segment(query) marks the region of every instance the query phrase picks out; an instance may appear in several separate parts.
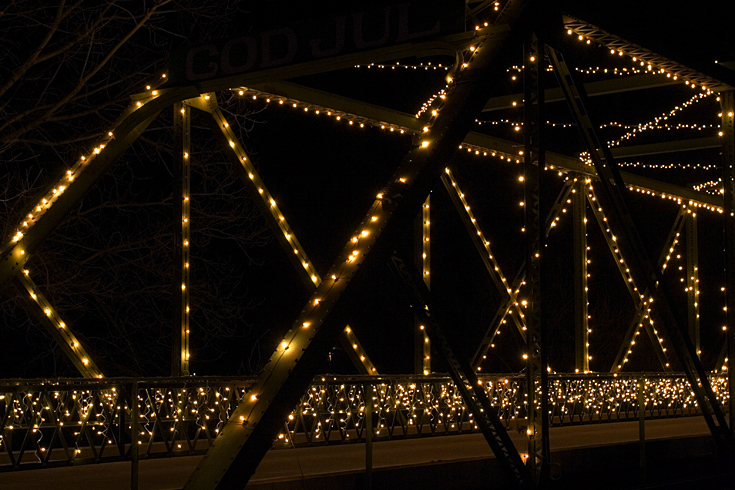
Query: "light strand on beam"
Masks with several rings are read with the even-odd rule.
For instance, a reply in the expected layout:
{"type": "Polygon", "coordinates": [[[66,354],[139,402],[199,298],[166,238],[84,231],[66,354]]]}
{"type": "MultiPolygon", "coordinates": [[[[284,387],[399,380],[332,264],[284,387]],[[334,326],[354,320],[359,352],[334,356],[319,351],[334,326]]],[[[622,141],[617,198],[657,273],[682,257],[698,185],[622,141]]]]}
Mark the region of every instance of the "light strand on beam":
{"type": "MultiPolygon", "coordinates": [[[[503,124],[511,125],[515,131],[521,131],[524,122],[515,121],[511,121],[510,119],[502,119],[493,121],[487,120],[477,120],[476,118],[476,122],[479,126],[486,125],[505,125],[503,124]]],[[[546,123],[547,126],[561,128],[576,127],[576,124],[572,123],[558,123],[547,120],[546,123]]]]}
{"type": "MultiPolygon", "coordinates": [[[[474,230],[474,234],[471,233],[471,239],[484,250],[483,260],[500,293],[510,299],[510,307],[504,314],[510,313],[511,317],[519,331],[521,337],[525,339],[525,333],[527,329],[523,309],[527,304],[526,300],[520,301],[518,296],[522,283],[513,288],[503,273],[491,248],[490,243],[485,237],[470,207],[465,195],[459,187],[450,169],[446,167],[445,175],[451,185],[446,188],[458,199],[462,207],[462,211],[474,230]]],[[[494,335],[500,335],[500,325],[494,335]]],[[[501,325],[506,323],[504,316],[501,321],[501,325]]],[[[490,339],[490,348],[495,347],[490,339]]],[[[479,371],[481,367],[479,365],[475,368],[479,371]]]]}
{"type": "Polygon", "coordinates": [[[699,88],[704,91],[723,88],[721,82],[648,50],[609,33],[595,26],[586,23],[580,20],[565,16],[564,21],[567,34],[571,36],[575,35],[579,41],[591,45],[593,42],[606,48],[618,56],[629,56],[633,61],[641,64],[647,71],[660,73],[673,80],[680,79],[693,88],[699,88]]]}
{"type": "MultiPolygon", "coordinates": [[[[420,174],[421,166],[412,163],[400,166],[382,190],[376,196],[365,217],[358,227],[357,235],[348,241],[327,275],[303,309],[293,326],[286,334],[279,346],[269,359],[258,381],[241,403],[233,417],[238,416],[241,423],[257,423],[265,406],[271,402],[273,381],[271,377],[276,373],[286,373],[298,362],[304,350],[308,349],[312,340],[322,325],[327,315],[337,302],[354,276],[358,271],[369,251],[373,249],[386,224],[390,221],[395,202],[394,197],[402,195],[414,185],[414,181],[420,174]]],[[[439,137],[430,130],[425,133],[422,143],[415,149],[416,152],[431,151],[432,143],[439,137]]]]}
{"type": "MultiPolygon", "coordinates": [[[[677,202],[678,204],[682,204],[685,200],[680,197],[662,192],[661,193],[645,188],[629,184],[627,187],[632,191],[643,194],[670,200],[677,202]]],[[[724,212],[722,207],[712,205],[691,200],[687,200],[687,204],[690,206],[715,212],[722,214],[724,212]]]]}
{"type": "MultiPolygon", "coordinates": [[[[624,141],[640,136],[643,132],[659,128],[661,121],[667,121],[669,118],[674,117],[680,112],[694,104],[708,97],[712,92],[706,93],[698,93],[693,96],[684,102],[676,106],[668,112],[655,117],[652,121],[635,125],[632,130],[613,140],[607,142],[608,146],[618,146],[624,141]]],[[[600,127],[622,127],[618,122],[610,122],[600,127]]]]}
{"type": "MultiPolygon", "coordinates": [[[[294,253],[308,275],[312,285],[316,288],[322,283],[322,279],[297,238],[277,204],[252,164],[246,153],[239,142],[222,112],[216,104],[214,97],[210,96],[204,96],[220,129],[228,140],[229,146],[237,157],[238,161],[248,173],[248,177],[257,190],[259,195],[268,208],[269,212],[266,218],[270,217],[277,226],[290,248],[285,252],[294,253]]],[[[358,346],[357,358],[369,374],[377,374],[377,371],[351,329],[348,325],[341,334],[347,338],[349,346],[358,346]]],[[[357,243],[359,237],[353,237],[352,242],[357,243]]],[[[331,280],[337,280],[336,276],[332,275],[331,280]]]]}
{"type": "MultiPolygon", "coordinates": [[[[496,157],[500,159],[500,160],[518,164],[521,163],[520,154],[514,155],[504,152],[496,150],[493,150],[475,145],[464,143],[458,146],[458,149],[467,151],[467,153],[477,155],[475,156],[496,157]]],[[[522,153],[521,149],[520,153],[522,153]]]]}
{"type": "MultiPolygon", "coordinates": [[[[487,258],[491,261],[493,268],[504,287],[507,294],[512,296],[513,292],[507,279],[503,273],[491,248],[490,243],[484,235],[466,199],[466,197],[459,187],[450,169],[447,167],[445,170],[446,177],[450,180],[451,186],[457,196],[460,200],[468,217],[474,228],[478,238],[485,250],[487,258]]],[[[519,314],[523,319],[523,313],[519,314]]]]}
{"type": "Polygon", "coordinates": [[[63,350],[70,358],[82,375],[88,378],[102,378],[103,374],[86,350],[71,331],[56,310],[39,290],[36,284],[31,280],[29,270],[24,269],[22,274],[17,276],[20,281],[32,299],[40,309],[47,320],[49,328],[53,329],[52,335],[61,339],[64,343],[63,350]]]}
{"type": "Polygon", "coordinates": [[[397,124],[386,122],[352,113],[301,101],[300,100],[246,87],[230,89],[240,97],[248,97],[254,100],[261,100],[268,104],[272,104],[283,107],[288,107],[306,113],[310,113],[314,115],[330,117],[339,122],[345,121],[349,127],[364,128],[368,126],[377,128],[400,134],[419,134],[419,132],[411,128],[397,124]]]}
{"type": "MultiPolygon", "coordinates": [[[[656,338],[665,356],[667,350],[662,339],[659,335],[655,327],[653,318],[650,316],[652,299],[644,296],[643,292],[639,291],[634,281],[629,268],[626,263],[618,246],[617,242],[617,238],[610,229],[604,212],[596,197],[593,187],[590,185],[587,186],[587,197],[593,212],[599,224],[608,247],[614,258],[617,266],[624,280],[625,285],[634,301],[637,309],[644,309],[643,317],[636,328],[636,332],[629,348],[627,349],[623,359],[617,367],[621,369],[623,364],[628,363],[628,356],[632,353],[632,349],[635,344],[635,336],[638,335],[644,321],[648,321],[651,326],[651,330],[656,338]]],[[[666,359],[665,366],[670,368],[670,362],[666,359]]]]}
{"type": "MultiPolygon", "coordinates": [[[[431,114],[432,118],[436,116],[436,110],[432,110],[434,103],[438,99],[440,103],[445,99],[448,91],[453,81],[453,74],[450,72],[445,78],[446,85],[437,92],[431,95],[421,106],[415,115],[418,120],[424,113],[428,113],[431,109],[431,114]]],[[[459,54],[462,58],[462,63],[454,67],[458,72],[468,66],[469,60],[476,49],[476,46],[472,45],[465,51],[459,54]]]]}
{"type": "MultiPolygon", "coordinates": [[[[102,153],[108,143],[114,139],[114,127],[106,134],[106,139],[93,148],[88,154],[80,156],[79,160],[69,168],[53,188],[48,192],[33,206],[14,230],[8,242],[3,245],[2,250],[7,251],[19,245],[25,235],[64,193],[72,183],[96,157],[102,153]]],[[[134,101],[117,120],[122,120],[130,113],[141,107],[147,102],[156,98],[160,92],[147,86],[148,92],[134,96],[134,101]]],[[[26,255],[23,246],[16,248],[17,256],[26,255]]],[[[27,257],[17,257],[23,261],[27,261],[27,257]]]]}
{"type": "MultiPolygon", "coordinates": [[[[666,271],[669,264],[672,258],[681,259],[680,254],[674,255],[676,248],[679,243],[682,228],[684,225],[684,216],[692,210],[684,203],[681,206],[673,227],[665,243],[658,261],[662,274],[666,271]]],[[[643,322],[648,319],[650,323],[654,335],[657,335],[657,331],[653,327],[653,322],[650,316],[650,307],[646,307],[646,313],[642,316],[635,329],[634,334],[629,347],[624,353],[624,357],[616,367],[615,372],[620,371],[631,353],[636,341],[636,336],[640,335],[640,330],[643,326],[643,322]]],[[[639,305],[638,308],[645,307],[645,305],[639,305]]]]}
{"type": "MultiPolygon", "coordinates": [[[[660,163],[650,163],[635,161],[630,162],[617,162],[618,166],[630,168],[637,168],[657,170],[701,170],[705,171],[714,170],[721,170],[721,164],[687,163],[668,163],[664,164],[660,163]]],[[[692,187],[699,191],[695,186],[692,187]]]]}
{"type": "Polygon", "coordinates": [[[644,69],[640,69],[636,67],[625,67],[603,68],[598,66],[594,67],[589,67],[585,68],[575,67],[574,70],[581,74],[592,75],[605,75],[626,76],[638,74],[645,74],[650,73],[650,70],[644,69]]]}
{"type": "MultiPolygon", "coordinates": [[[[567,207],[572,205],[571,193],[575,193],[574,184],[581,178],[579,177],[570,178],[567,174],[564,179],[564,188],[552,206],[549,214],[549,218],[546,223],[546,234],[548,235],[553,227],[558,226],[562,215],[567,214],[567,207]]],[[[592,180],[589,178],[584,179],[585,184],[589,184],[592,180]]],[[[525,207],[525,202],[521,202],[520,205],[525,207]]],[[[587,222],[585,217],[585,223],[587,222]]]]}
{"type": "Polygon", "coordinates": [[[220,129],[229,142],[229,146],[236,156],[238,161],[246,171],[254,189],[269,211],[271,217],[277,225],[287,243],[291,246],[291,252],[295,254],[313,284],[317,286],[321,283],[321,279],[316,269],[304,250],[274,199],[255,169],[221,110],[216,106],[211,96],[205,96],[205,100],[211,100],[211,105],[213,109],[212,115],[217,122],[220,129]]]}
{"type": "Polygon", "coordinates": [[[375,375],[379,374],[375,366],[355,334],[351,327],[348,324],[343,330],[342,334],[353,351],[358,358],[360,362],[365,368],[368,374],[375,375]]]}
{"type": "MultiPolygon", "coordinates": [[[[676,195],[660,192],[643,187],[631,184],[627,184],[627,188],[631,191],[650,196],[673,201],[680,205],[686,200],[676,195]]],[[[724,211],[722,207],[688,199],[687,204],[691,206],[722,214],[724,211]]],[[[587,152],[585,151],[580,154],[580,160],[586,165],[591,165],[592,163],[587,152]]]]}
{"type": "Polygon", "coordinates": [[[680,123],[675,125],[663,124],[655,124],[649,123],[643,124],[624,124],[616,122],[611,122],[606,124],[601,124],[599,128],[612,127],[626,129],[632,129],[641,131],[646,130],[664,130],[668,131],[677,130],[696,130],[698,131],[716,129],[721,126],[718,124],[688,124],[680,123]]]}
{"type": "Polygon", "coordinates": [[[692,185],[692,188],[700,192],[705,192],[709,194],[716,195],[720,195],[724,194],[724,189],[722,185],[722,180],[720,176],[717,180],[712,180],[699,184],[692,185]]]}
{"type": "Polygon", "coordinates": [[[406,64],[398,62],[388,64],[372,63],[364,65],[355,65],[355,68],[364,68],[369,69],[373,68],[380,69],[388,69],[395,70],[395,68],[409,70],[422,70],[426,71],[433,70],[448,71],[451,67],[438,63],[432,64],[431,62],[425,63],[420,63],[417,65],[406,64]]]}
{"type": "MultiPolygon", "coordinates": [[[[288,97],[249,88],[242,87],[234,90],[241,96],[247,96],[257,100],[261,99],[268,103],[275,103],[279,106],[293,108],[302,112],[319,116],[323,115],[342,121],[348,121],[348,125],[357,128],[363,128],[367,126],[375,127],[392,132],[415,135],[422,134],[418,130],[409,127],[369,118],[356,114],[327,108],[288,97]]],[[[464,143],[458,148],[476,156],[493,157],[511,163],[521,163],[520,152],[512,153],[481,146],[464,143]]],[[[555,170],[560,177],[570,170],[552,165],[547,165],[543,170],[555,170]]],[[[702,203],[698,203],[697,205],[705,209],[720,212],[720,208],[702,203]]],[[[655,191],[643,188],[635,188],[640,192],[655,196],[660,195],[655,191]]],[[[583,164],[591,166],[591,161],[583,154],[579,157],[583,164]]],[[[660,193],[661,196],[676,200],[681,198],[660,193]]],[[[559,125],[564,123],[549,123],[559,125]]]]}
{"type": "MultiPolygon", "coordinates": [[[[422,277],[424,282],[429,290],[431,286],[431,217],[430,194],[423,203],[421,212],[422,220],[422,244],[421,251],[422,277]]],[[[425,329],[424,325],[418,325],[423,338],[422,349],[422,372],[425,376],[431,374],[431,342],[428,334],[425,329]]]]}
{"type": "Polygon", "coordinates": [[[190,370],[190,277],[191,222],[190,203],[191,190],[190,131],[190,109],[188,105],[182,105],[180,111],[176,116],[181,118],[178,126],[181,130],[181,139],[182,147],[174,150],[182,152],[180,161],[182,166],[180,170],[181,174],[181,238],[182,242],[181,247],[181,306],[180,319],[181,365],[180,374],[189,376],[190,370]]]}

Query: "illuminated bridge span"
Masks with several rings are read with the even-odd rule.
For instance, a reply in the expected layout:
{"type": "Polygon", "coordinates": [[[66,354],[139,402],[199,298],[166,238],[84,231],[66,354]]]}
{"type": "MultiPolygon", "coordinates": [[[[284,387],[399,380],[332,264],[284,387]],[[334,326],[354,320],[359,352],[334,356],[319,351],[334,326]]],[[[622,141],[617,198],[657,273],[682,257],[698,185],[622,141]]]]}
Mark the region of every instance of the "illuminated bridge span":
{"type": "MultiPolygon", "coordinates": [[[[322,27],[337,39],[312,38],[314,29],[290,26],[189,49],[171,70],[137,97],[100,142],[65,168],[61,178],[23,213],[0,247],[0,289],[14,283],[43,327],[84,379],[4,381],[0,385],[0,471],[130,459],[132,488],[137,488],[138,459],[203,454],[185,486],[185,490],[225,490],[245,486],[270,448],[314,446],[366,441],[366,485],[370,487],[372,441],[479,432],[514,486],[527,489],[547,483],[552,469],[550,427],[697,415],[704,421],[718,453],[732,458],[735,378],[731,361],[735,352],[735,78],[727,68],[671,59],[538,1],[441,1],[442,12],[411,1],[327,19],[322,27]],[[56,228],[162,111],[170,111],[174,225],[171,351],[171,378],[113,378],[80,332],[45,295],[31,260],[56,228]],[[276,334],[271,355],[256,378],[195,378],[193,349],[206,321],[192,323],[192,295],[196,294],[192,176],[201,122],[215,135],[218,152],[257,206],[301,284],[293,315],[276,334]],[[364,166],[374,179],[345,199],[364,206],[345,229],[308,237],[309,224],[286,214],[299,206],[270,182],[302,165],[269,168],[251,157],[231,114],[245,107],[318,120],[342,131],[364,131],[360,138],[386,138],[403,159],[365,153],[364,166]],[[414,114],[320,89],[347,88],[367,70],[387,72],[413,58],[441,58],[444,65],[414,65],[440,74],[420,88],[414,79],[405,91],[434,93],[414,114]],[[381,274],[387,263],[402,293],[384,299],[409,330],[414,375],[390,376],[367,354],[396,343],[387,328],[378,333],[360,312],[370,294],[389,283],[381,274]],[[674,107],[639,125],[604,122],[588,112],[589,97],[613,97],[607,109],[634,111],[653,90],[674,107]],[[361,376],[317,376],[338,341],[361,376]],[[712,179],[693,187],[686,178],[658,179],[670,169],[692,168],[712,179]],[[706,106],[704,120],[674,125],[673,119],[688,106],[706,106]],[[483,275],[467,289],[482,295],[469,299],[456,291],[466,286],[461,268],[483,275]],[[602,80],[586,80],[602,71],[587,65],[610,59],[619,64],[602,80]],[[619,307],[605,302],[616,295],[629,308],[621,321],[604,318],[619,307]],[[671,130],[703,131],[695,138],[660,137],[671,130]],[[661,368],[658,374],[625,372],[649,362],[661,368]],[[321,264],[306,251],[323,244],[327,262],[321,264]],[[597,332],[598,325],[623,326],[620,332],[597,332]],[[593,269],[593,249],[608,266],[593,269]],[[524,375],[481,375],[503,369],[524,375]],[[626,144],[646,132],[646,144],[626,144]],[[514,430],[522,439],[523,451],[510,436],[514,430]],[[700,243],[701,230],[715,234],[700,243]],[[602,293],[593,300],[593,283],[602,293]],[[621,129],[614,138],[604,130],[621,129]]],[[[310,198],[333,193],[334,183],[317,190],[303,184],[310,198]]]]}
{"type": "MultiPolygon", "coordinates": [[[[250,378],[141,379],[69,380],[27,380],[1,383],[0,388],[0,430],[4,450],[0,457],[0,472],[87,463],[115,462],[122,460],[204,454],[255,381],[250,378]],[[132,431],[138,432],[139,453],[135,456],[131,451],[132,431]]],[[[448,376],[342,376],[324,375],[311,385],[279,434],[275,448],[364,442],[366,437],[366,413],[372,413],[375,441],[479,432],[460,393],[448,376]]],[[[687,380],[682,376],[638,373],[634,375],[552,375],[549,380],[550,426],[563,426],[638,420],[642,409],[647,419],[701,415],[687,380]]],[[[525,376],[500,376],[484,375],[479,378],[506,428],[521,431],[527,428],[526,381],[525,376]]],[[[727,404],[726,376],[712,376],[711,381],[720,401],[727,404]]]]}

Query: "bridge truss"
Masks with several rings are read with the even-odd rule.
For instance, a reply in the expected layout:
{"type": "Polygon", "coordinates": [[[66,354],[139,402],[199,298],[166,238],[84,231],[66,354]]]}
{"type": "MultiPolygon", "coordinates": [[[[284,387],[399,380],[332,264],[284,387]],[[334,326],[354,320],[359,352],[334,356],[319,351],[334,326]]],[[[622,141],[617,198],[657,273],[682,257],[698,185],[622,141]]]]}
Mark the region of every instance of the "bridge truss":
{"type": "MultiPolygon", "coordinates": [[[[549,244],[553,233],[571,214],[574,264],[574,374],[591,372],[589,288],[589,215],[597,224],[635,310],[609,371],[614,375],[621,373],[645,335],[663,371],[683,370],[696,405],[723,451],[732,450],[732,433],[725,420],[722,376],[714,387],[701,361],[698,215],[712,213],[722,216],[726,247],[726,307],[735,312],[733,193],[734,144],[732,76],[726,69],[693,67],[657,54],[574,17],[517,1],[467,3],[466,32],[268,69],[201,80],[194,84],[163,84],[139,95],[105,140],[69,168],[64,177],[24,217],[2,248],[0,286],[14,281],[32,298],[31,308],[83,377],[103,379],[103,372],[32,279],[25,264],[70,210],[162,111],[173,107],[176,152],[174,205],[181,219],[177,226],[175,308],[179,314],[173,330],[172,376],[190,376],[190,302],[190,263],[191,125],[194,114],[206,121],[312,296],[254,381],[234,387],[226,409],[220,406],[216,432],[198,418],[194,430],[206,434],[212,446],[185,488],[226,488],[236,481],[244,485],[279,434],[294,441],[297,424],[287,425],[327,354],[339,338],[361,374],[378,375],[378,368],[349,324],[351,308],[372,272],[390,262],[415,312],[415,368],[433,386],[446,390],[449,382],[432,379],[432,351],[449,372],[456,392],[438,397],[461,398],[467,418],[453,423],[477,425],[501,462],[523,488],[543,479],[549,463],[548,427],[566,416],[551,399],[556,385],[549,366],[548,339],[549,244]],[[368,210],[331,266],[320,273],[218,103],[218,92],[227,92],[261,103],[282,106],[358,128],[368,127],[411,138],[410,150],[376,194],[368,210]],[[431,295],[433,197],[442,191],[449,197],[485,270],[498,304],[468,360],[445,334],[453,313],[439,294],[431,295]],[[665,125],[666,116],[608,143],[599,138],[600,122],[588,110],[590,97],[683,86],[692,92],[688,103],[714,97],[721,103],[720,128],[708,137],[630,145],[620,144],[636,133],[665,125]],[[443,56],[454,60],[441,89],[414,115],[295,82],[297,77],[351,69],[404,69],[398,59],[443,56]],[[490,234],[465,187],[466,157],[518,167],[524,191],[522,227],[525,241],[519,268],[511,273],[491,245],[490,234]],[[722,192],[713,194],[622,170],[616,161],[678,151],[701,150],[722,147],[722,192]],[[525,408],[499,408],[496,384],[477,377],[508,324],[523,346],[525,408]],[[603,81],[583,83],[561,53],[576,56],[580,46],[597,46],[640,67],[603,81]],[[670,201],[679,208],[663,245],[649,246],[630,200],[634,192],[670,201]],[[552,103],[561,99],[568,103],[571,123],[582,134],[582,156],[567,155],[550,133],[552,103]],[[685,321],[678,314],[664,273],[682,252],[687,311],[685,321]],[[529,461],[525,465],[505,433],[508,419],[501,414],[522,412],[527,423],[529,461]],[[493,87],[509,75],[523,80],[523,93],[496,95],[493,87]],[[408,257],[396,244],[417,219],[415,257],[408,257]],[[485,119],[488,114],[510,112],[523,117],[515,121],[485,119]],[[491,128],[499,124],[513,127],[509,135],[491,128]]],[[[85,427],[93,456],[102,453],[85,418],[92,413],[118,420],[116,430],[136,434],[137,428],[120,421],[154,409],[151,396],[173,399],[173,391],[145,395],[142,407],[129,394],[141,396],[140,385],[120,388],[101,381],[88,390],[92,409],[80,412],[80,403],[64,389],[60,400],[44,387],[5,391],[2,445],[12,466],[19,466],[26,442],[17,455],[9,432],[13,416],[32,434],[38,420],[55,424],[52,439],[73,439],[58,424],[67,415],[85,427]],[[24,392],[35,393],[38,412],[16,412],[24,392]],[[105,404],[126,392],[130,413],[105,404]]],[[[381,378],[364,378],[354,390],[363,407],[385,397],[381,378]]],[[[714,371],[723,371],[735,348],[730,319],[714,371]]],[[[120,435],[115,442],[123,455],[139,446],[120,435]]],[[[357,432],[377,430],[363,420],[352,424],[357,432]]],[[[176,398],[194,414],[189,396],[176,392],[176,398]]],[[[316,433],[300,418],[305,439],[310,440],[316,433]]],[[[410,417],[393,417],[406,434],[410,417]]],[[[62,443],[68,462],[75,458],[69,441],[62,443]]],[[[162,435],[166,453],[174,453],[173,440],[162,435]]],[[[30,436],[37,456],[46,449],[30,436]]],[[[175,410],[165,409],[177,433],[175,410]]],[[[196,450],[195,438],[186,440],[189,452],[196,450]]],[[[732,392],[734,379],[728,376],[728,392],[732,392]]]]}

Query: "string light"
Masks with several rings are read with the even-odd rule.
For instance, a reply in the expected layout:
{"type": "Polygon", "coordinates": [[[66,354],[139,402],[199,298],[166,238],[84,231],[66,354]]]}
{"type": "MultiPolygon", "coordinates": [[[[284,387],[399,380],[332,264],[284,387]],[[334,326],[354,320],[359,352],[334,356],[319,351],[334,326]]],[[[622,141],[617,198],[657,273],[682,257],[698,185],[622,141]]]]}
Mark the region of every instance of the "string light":
{"type": "MultiPolygon", "coordinates": [[[[681,125],[671,126],[666,123],[661,124],[662,121],[666,121],[670,118],[674,117],[680,112],[694,104],[710,96],[712,93],[698,93],[693,96],[684,102],[677,105],[668,112],[656,117],[651,121],[632,126],[632,131],[627,132],[618,138],[607,142],[609,146],[618,146],[624,141],[629,140],[640,135],[644,132],[654,129],[686,129],[696,129],[700,131],[704,129],[709,129],[713,125],[681,125]]],[[[616,122],[610,122],[600,127],[621,127],[630,128],[631,126],[626,126],[616,122]]]]}
{"type": "Polygon", "coordinates": [[[57,339],[61,346],[63,351],[70,359],[79,372],[86,378],[102,378],[103,374],[91,357],[55,309],[40,291],[30,276],[29,270],[24,269],[22,274],[17,275],[18,279],[39,309],[43,312],[44,324],[53,338],[57,339]]]}
{"type": "Polygon", "coordinates": [[[181,166],[180,172],[181,180],[180,199],[181,217],[180,230],[182,245],[180,252],[181,282],[181,295],[180,328],[179,337],[181,353],[179,363],[181,375],[188,376],[190,372],[190,362],[191,358],[190,343],[190,286],[191,269],[190,265],[191,215],[190,211],[191,201],[191,172],[190,109],[187,104],[182,104],[178,110],[174,109],[174,117],[179,118],[178,128],[180,132],[181,147],[175,150],[181,152],[180,162],[181,166]]]}
{"type": "Polygon", "coordinates": [[[652,301],[647,296],[649,291],[639,291],[626,262],[618,245],[618,238],[614,235],[609,227],[608,221],[592,187],[587,186],[587,199],[604,237],[609,249],[615,260],[616,265],[635,304],[636,309],[642,316],[639,320],[629,347],[625,352],[623,357],[617,365],[613,366],[613,372],[620,371],[630,355],[635,344],[635,339],[644,322],[648,322],[664,357],[664,368],[670,368],[670,363],[665,354],[667,350],[662,339],[655,328],[653,319],[650,315],[651,309],[650,305],[652,301]]]}
{"type": "MultiPolygon", "coordinates": [[[[137,435],[141,458],[190,455],[189,448],[209,447],[239,405],[252,397],[253,378],[192,378],[185,386],[139,381],[138,391],[131,394],[128,386],[121,390],[119,381],[95,381],[31,380],[25,385],[5,384],[0,391],[0,411],[6,415],[0,421],[0,445],[15,441],[23,441],[12,450],[18,459],[4,466],[56,459],[70,463],[116,461],[129,456],[126,446],[114,443],[114,434],[131,431],[137,435]],[[133,404],[137,405],[138,418],[131,425],[133,404]],[[195,431],[184,430],[190,426],[197,427],[195,431]]],[[[478,428],[459,391],[449,377],[432,375],[416,377],[370,377],[324,376],[314,381],[289,416],[275,446],[281,448],[363,441],[367,415],[375,418],[375,437],[383,440],[476,432],[478,428]],[[372,414],[366,412],[365,396],[372,396],[372,414]]],[[[638,404],[639,375],[589,375],[549,374],[549,421],[552,426],[562,426],[638,419],[640,408],[638,404]]],[[[692,416],[700,413],[689,383],[684,376],[648,375],[643,380],[646,416],[654,418],[692,416]]],[[[503,424],[508,428],[524,424],[527,413],[525,376],[478,376],[480,382],[503,424]]],[[[710,375],[710,382],[720,403],[728,402],[727,375],[710,375]]]]}
{"type": "MultiPolygon", "coordinates": [[[[430,273],[431,269],[431,198],[428,196],[422,206],[421,256],[422,276],[425,284],[430,290],[431,286],[431,277],[430,273]]],[[[422,373],[428,376],[431,372],[431,341],[423,325],[419,325],[419,331],[417,334],[423,338],[422,347],[422,373]]]]}

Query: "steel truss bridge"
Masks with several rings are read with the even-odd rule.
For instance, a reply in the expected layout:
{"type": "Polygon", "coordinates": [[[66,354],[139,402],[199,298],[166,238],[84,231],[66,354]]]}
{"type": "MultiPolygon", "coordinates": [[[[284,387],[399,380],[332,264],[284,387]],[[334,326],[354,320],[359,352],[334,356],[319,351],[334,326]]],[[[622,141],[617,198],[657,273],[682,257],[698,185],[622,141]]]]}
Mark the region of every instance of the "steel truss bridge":
{"type": "MultiPolygon", "coordinates": [[[[207,452],[185,489],[226,488],[245,485],[267,450],[275,444],[296,446],[481,431],[499,461],[521,488],[531,488],[549,478],[549,426],[690,415],[703,416],[722,454],[733,454],[733,434],[724,410],[735,411],[729,401],[735,382],[725,363],[735,354],[731,318],[725,329],[727,341],[712,372],[699,361],[699,295],[696,213],[711,212],[721,215],[725,232],[727,309],[735,312],[735,228],[734,211],[735,134],[732,72],[722,67],[702,67],[695,61],[665,57],[574,17],[527,1],[459,1],[463,28],[453,32],[440,17],[420,29],[412,21],[414,4],[383,8],[385,37],[367,43],[361,33],[363,14],[351,16],[354,47],[327,49],[312,41],[312,58],[302,59],[290,51],[277,61],[262,41],[284,33],[288,44],[304,42],[291,28],[190,49],[179,75],[137,96],[103,142],[70,166],[65,176],[25,215],[1,249],[0,286],[14,282],[31,297],[30,307],[85,379],[3,381],[0,385],[1,466],[4,470],[207,452]],[[25,265],[66,214],[162,111],[173,108],[176,166],[174,203],[182,219],[177,227],[175,306],[181,313],[174,325],[172,379],[109,379],[32,279],[25,265]],[[191,120],[195,113],[211,123],[211,128],[312,295],[262,371],[254,379],[190,377],[190,260],[191,120]],[[385,183],[332,266],[324,272],[316,269],[218,104],[220,90],[359,126],[413,136],[412,148],[385,183]],[[431,191],[448,193],[500,298],[495,316],[469,360],[458,355],[443,333],[451,314],[431,292],[431,191]],[[721,101],[720,135],[635,146],[609,144],[599,139],[599,123],[587,111],[588,97],[683,84],[721,101]],[[403,286],[416,316],[416,373],[410,376],[382,376],[349,324],[349,307],[371,270],[388,262],[403,286]],[[520,166],[524,190],[525,265],[513,275],[504,274],[453,165],[460,151],[520,166]],[[296,77],[363,66],[380,67],[393,60],[441,55],[454,59],[444,87],[414,115],[294,83],[296,77]],[[597,222],[636,310],[608,375],[590,374],[587,248],[587,206],[597,222]],[[554,374],[549,366],[545,264],[547,237],[569,210],[573,222],[575,374],[554,374]],[[714,195],[621,170],[615,160],[635,156],[712,148],[722,148],[722,192],[714,195]],[[643,74],[582,84],[565,58],[568,43],[581,41],[642,63],[643,74]],[[633,191],[673,201],[680,208],[659,256],[652,256],[629,202],[633,191]],[[478,375],[502,325],[509,324],[525,345],[525,375],[478,375]],[[550,150],[545,121],[548,103],[564,99],[586,150],[582,158],[550,150]],[[522,143],[474,129],[479,115],[512,107],[523,110],[522,143]],[[687,318],[676,316],[664,274],[674,252],[686,242],[687,318]],[[342,342],[362,376],[318,376],[319,363],[338,340],[342,342]],[[642,332],[649,338],[663,374],[623,372],[642,332]],[[492,88],[523,45],[522,94],[493,96],[492,88]],[[416,258],[396,255],[394,243],[418,216],[416,258]],[[539,196],[550,174],[564,178],[556,200],[548,207],[539,196]],[[527,431],[528,453],[520,455],[508,437],[508,429],[527,431]],[[448,377],[432,374],[432,355],[448,367],[448,377]],[[547,62],[557,81],[552,87],[545,73],[547,62]],[[231,55],[238,49],[249,54],[244,58],[231,55]]],[[[336,30],[343,29],[346,17],[338,17],[336,30]]]]}

